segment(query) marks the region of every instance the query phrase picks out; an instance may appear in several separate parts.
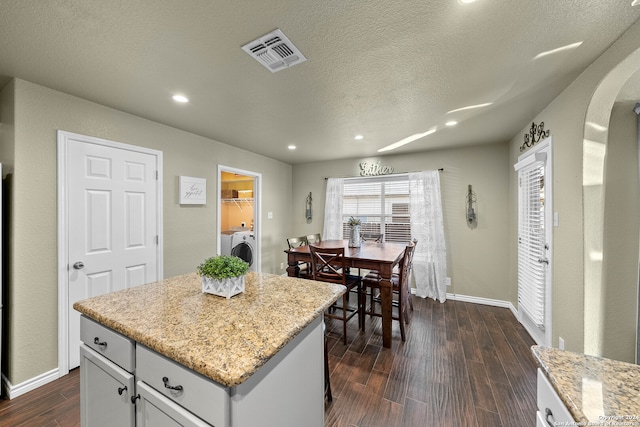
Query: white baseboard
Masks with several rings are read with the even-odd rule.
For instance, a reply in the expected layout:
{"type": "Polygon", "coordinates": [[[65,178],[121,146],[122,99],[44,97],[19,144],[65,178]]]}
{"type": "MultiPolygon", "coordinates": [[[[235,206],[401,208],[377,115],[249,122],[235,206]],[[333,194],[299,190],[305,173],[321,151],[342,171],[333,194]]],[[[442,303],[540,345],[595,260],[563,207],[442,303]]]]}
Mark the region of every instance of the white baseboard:
{"type": "Polygon", "coordinates": [[[507,308],[512,312],[518,320],[518,314],[516,309],[512,303],[508,301],[491,299],[486,298],[447,293],[447,299],[465,302],[494,306],[498,307],[507,308]]]}
{"type": "Polygon", "coordinates": [[[58,368],[56,368],[16,385],[12,385],[3,373],[2,378],[2,386],[8,399],[12,399],[24,394],[59,378],[60,377],[58,368]]]}
{"type": "MultiPolygon", "coordinates": [[[[517,320],[519,317],[516,309],[511,302],[508,301],[491,299],[479,297],[469,296],[457,294],[447,293],[446,298],[448,299],[465,302],[494,306],[498,307],[507,308],[512,312],[517,320]]],[[[415,295],[416,293],[416,289],[411,287],[411,293],[415,295]]]]}

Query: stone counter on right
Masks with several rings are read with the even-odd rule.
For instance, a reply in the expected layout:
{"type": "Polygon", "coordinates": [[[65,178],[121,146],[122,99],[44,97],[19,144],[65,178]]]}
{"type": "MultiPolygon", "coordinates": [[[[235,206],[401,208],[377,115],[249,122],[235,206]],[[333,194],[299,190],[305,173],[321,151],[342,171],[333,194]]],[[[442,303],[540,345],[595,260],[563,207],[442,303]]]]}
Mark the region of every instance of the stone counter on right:
{"type": "Polygon", "coordinates": [[[560,398],[575,420],[575,425],[606,426],[640,426],[640,366],[633,364],[541,346],[533,346],[531,350],[540,368],[560,398]]]}

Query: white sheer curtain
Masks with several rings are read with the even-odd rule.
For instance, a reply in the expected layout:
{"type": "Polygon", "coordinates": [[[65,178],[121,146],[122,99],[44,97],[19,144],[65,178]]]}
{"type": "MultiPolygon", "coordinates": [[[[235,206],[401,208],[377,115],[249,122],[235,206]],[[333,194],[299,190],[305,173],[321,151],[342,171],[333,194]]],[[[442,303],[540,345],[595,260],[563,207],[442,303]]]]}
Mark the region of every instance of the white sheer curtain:
{"type": "Polygon", "coordinates": [[[446,298],[446,247],[445,243],[439,173],[438,171],[424,171],[409,174],[410,211],[411,235],[418,240],[413,259],[413,271],[416,287],[416,295],[423,298],[429,297],[444,302],[446,298]]]}
{"type": "Polygon", "coordinates": [[[325,203],[325,212],[323,232],[322,236],[323,240],[343,240],[343,235],[342,215],[343,209],[343,196],[344,178],[328,178],[325,203]]]}

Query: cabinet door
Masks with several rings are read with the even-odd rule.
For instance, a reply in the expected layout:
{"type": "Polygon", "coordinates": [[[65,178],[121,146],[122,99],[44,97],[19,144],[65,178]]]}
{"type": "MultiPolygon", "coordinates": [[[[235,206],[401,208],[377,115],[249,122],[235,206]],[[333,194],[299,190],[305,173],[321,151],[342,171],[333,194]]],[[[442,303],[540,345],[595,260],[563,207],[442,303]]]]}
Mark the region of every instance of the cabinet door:
{"type": "Polygon", "coordinates": [[[569,423],[565,425],[569,425],[575,422],[566,406],[564,404],[550,382],[540,368],[538,368],[537,381],[537,400],[538,410],[542,418],[548,420],[549,425],[556,423],[555,425],[560,425],[560,423],[569,423]]]}
{"type": "Polygon", "coordinates": [[[193,414],[159,393],[142,381],[138,381],[136,385],[139,398],[136,405],[137,417],[137,427],[212,427],[193,414]]]}
{"type": "Polygon", "coordinates": [[[131,400],[135,385],[134,376],[84,345],[80,347],[81,391],[81,426],[86,427],[117,426],[135,426],[135,407],[131,400]]]}

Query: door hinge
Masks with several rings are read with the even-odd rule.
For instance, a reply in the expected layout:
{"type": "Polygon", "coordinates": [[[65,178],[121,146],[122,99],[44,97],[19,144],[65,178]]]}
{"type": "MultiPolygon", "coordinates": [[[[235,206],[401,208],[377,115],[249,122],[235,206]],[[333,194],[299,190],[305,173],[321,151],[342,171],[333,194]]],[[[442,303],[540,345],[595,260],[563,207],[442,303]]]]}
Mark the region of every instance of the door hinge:
{"type": "Polygon", "coordinates": [[[156,245],[159,245],[159,237],[160,236],[156,235],[156,245]]]}
{"type": "Polygon", "coordinates": [[[157,181],[159,177],[159,173],[158,170],[155,171],[156,179],[157,181]]]}

